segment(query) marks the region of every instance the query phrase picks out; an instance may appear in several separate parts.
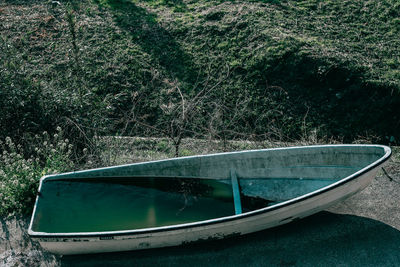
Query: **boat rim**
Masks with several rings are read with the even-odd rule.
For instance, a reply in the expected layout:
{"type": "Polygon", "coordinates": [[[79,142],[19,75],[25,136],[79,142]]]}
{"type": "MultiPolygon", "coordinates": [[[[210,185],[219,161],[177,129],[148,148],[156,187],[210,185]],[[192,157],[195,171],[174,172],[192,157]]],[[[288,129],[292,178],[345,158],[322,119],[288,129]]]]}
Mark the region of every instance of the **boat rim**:
{"type": "MultiPolygon", "coordinates": [[[[362,175],[377,167],[387,161],[390,157],[392,153],[390,147],[384,145],[362,144],[334,144],[332,145],[320,145],[298,146],[274,148],[248,150],[198,155],[184,157],[180,157],[180,159],[199,157],[206,157],[218,155],[256,152],[309,148],[345,147],[374,147],[383,148],[385,153],[382,157],[354,173],[341,179],[336,182],[311,192],[289,200],[256,210],[243,213],[206,220],[180,224],[156,227],[127,230],[92,232],[51,233],[43,232],[37,232],[32,230],[33,221],[39,197],[39,194],[36,198],[28,231],[29,235],[34,238],[68,238],[118,236],[138,235],[151,233],[172,231],[209,225],[222,223],[258,215],[266,213],[298,203],[319,195],[356,179],[362,175]]],[[[76,174],[83,172],[98,170],[104,170],[116,167],[133,166],[131,165],[168,161],[179,158],[166,159],[144,162],[91,169],[83,171],[70,172],[62,174],[76,174]]],[[[59,174],[43,176],[40,180],[38,192],[40,192],[43,182],[47,179],[61,175],[59,174]]]]}

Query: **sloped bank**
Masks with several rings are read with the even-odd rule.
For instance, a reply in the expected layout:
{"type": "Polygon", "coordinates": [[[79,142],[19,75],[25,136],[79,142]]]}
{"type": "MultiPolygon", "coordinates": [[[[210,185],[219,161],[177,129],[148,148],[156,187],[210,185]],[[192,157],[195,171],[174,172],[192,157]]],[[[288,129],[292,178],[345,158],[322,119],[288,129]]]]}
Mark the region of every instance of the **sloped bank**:
{"type": "Polygon", "coordinates": [[[181,117],[180,111],[182,104],[198,98],[190,118],[185,124],[185,135],[201,137],[211,135],[215,138],[235,138],[252,135],[256,138],[268,138],[284,141],[293,141],[312,134],[347,141],[362,139],[369,142],[394,143],[400,139],[400,101],[398,48],[398,4],[391,0],[380,3],[348,0],[343,3],[304,1],[141,1],[104,0],[100,1],[34,1],[7,2],[0,5],[1,32],[0,45],[4,52],[0,57],[2,73],[0,83],[4,88],[0,102],[4,108],[4,115],[0,119],[1,126],[0,137],[10,136],[15,138],[45,130],[52,132],[57,125],[64,125],[77,137],[83,138],[80,130],[104,134],[141,135],[167,135],[154,129],[166,128],[181,117]]]}

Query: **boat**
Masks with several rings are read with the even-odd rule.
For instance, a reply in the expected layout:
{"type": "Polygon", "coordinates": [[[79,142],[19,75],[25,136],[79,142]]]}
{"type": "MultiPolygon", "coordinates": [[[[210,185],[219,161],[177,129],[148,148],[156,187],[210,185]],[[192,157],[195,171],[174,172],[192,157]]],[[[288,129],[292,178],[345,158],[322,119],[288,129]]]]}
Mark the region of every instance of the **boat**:
{"type": "Polygon", "coordinates": [[[320,145],[311,146],[265,149],[184,157],[51,175],[41,178],[38,192],[28,232],[32,239],[38,241],[44,249],[56,254],[68,255],[124,251],[183,245],[195,242],[226,238],[254,232],[288,223],[321,211],[329,206],[350,196],[366,187],[375,176],[380,167],[390,158],[391,151],[390,147],[379,145],[320,145]]]}

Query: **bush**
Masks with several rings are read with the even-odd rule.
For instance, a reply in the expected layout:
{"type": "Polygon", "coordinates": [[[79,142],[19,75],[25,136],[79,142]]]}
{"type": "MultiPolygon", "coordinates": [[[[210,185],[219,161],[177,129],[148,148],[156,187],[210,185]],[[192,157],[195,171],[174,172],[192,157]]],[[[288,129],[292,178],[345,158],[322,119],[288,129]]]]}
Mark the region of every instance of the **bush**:
{"type": "Polygon", "coordinates": [[[0,215],[4,215],[16,213],[21,214],[29,213],[32,209],[38,186],[39,181],[41,176],[71,170],[74,166],[71,156],[73,146],[69,144],[69,140],[63,138],[63,133],[61,128],[57,128],[57,133],[50,137],[47,132],[43,132],[42,135],[36,135],[32,140],[32,146],[34,146],[34,154],[27,158],[24,157],[24,148],[20,145],[16,145],[9,136],[4,141],[0,141],[0,146],[3,152],[0,158],[0,215]]]}

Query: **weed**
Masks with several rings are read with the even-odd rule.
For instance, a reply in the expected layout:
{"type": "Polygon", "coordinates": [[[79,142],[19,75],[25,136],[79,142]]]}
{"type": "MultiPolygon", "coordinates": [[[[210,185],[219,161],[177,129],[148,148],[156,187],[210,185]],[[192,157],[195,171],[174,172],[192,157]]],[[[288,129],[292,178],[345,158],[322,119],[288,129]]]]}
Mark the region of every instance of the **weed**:
{"type": "Polygon", "coordinates": [[[0,156],[0,215],[27,213],[31,211],[36,194],[40,177],[73,169],[74,163],[71,161],[72,147],[68,139],[64,139],[62,130],[59,128],[54,136],[50,136],[47,132],[35,136],[32,141],[35,143],[34,154],[25,159],[22,145],[16,145],[9,136],[4,141],[0,141],[0,145],[2,153],[0,156]]]}

